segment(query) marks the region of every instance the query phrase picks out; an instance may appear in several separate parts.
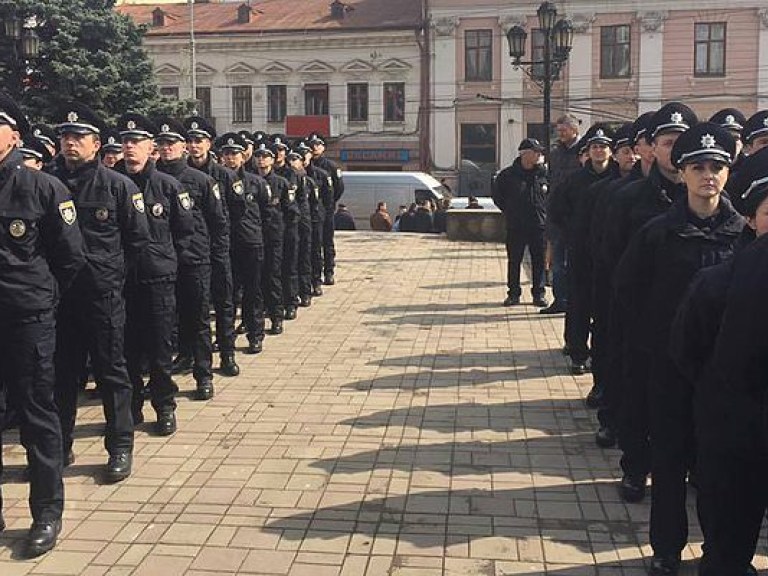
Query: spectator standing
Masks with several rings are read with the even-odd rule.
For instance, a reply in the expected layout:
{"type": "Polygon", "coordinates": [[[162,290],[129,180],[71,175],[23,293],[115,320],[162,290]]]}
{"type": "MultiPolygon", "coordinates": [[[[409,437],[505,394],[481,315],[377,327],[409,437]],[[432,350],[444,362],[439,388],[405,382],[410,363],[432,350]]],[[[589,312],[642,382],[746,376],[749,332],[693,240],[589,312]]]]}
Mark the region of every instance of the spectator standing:
{"type": "Polygon", "coordinates": [[[352,231],[356,230],[356,227],[353,216],[344,203],[339,203],[336,212],[334,213],[333,220],[335,230],[339,230],[352,231]]]}
{"type": "Polygon", "coordinates": [[[378,202],[376,210],[370,217],[370,226],[372,230],[377,231],[387,232],[391,231],[393,226],[391,218],[387,210],[386,202],[378,202]]]}

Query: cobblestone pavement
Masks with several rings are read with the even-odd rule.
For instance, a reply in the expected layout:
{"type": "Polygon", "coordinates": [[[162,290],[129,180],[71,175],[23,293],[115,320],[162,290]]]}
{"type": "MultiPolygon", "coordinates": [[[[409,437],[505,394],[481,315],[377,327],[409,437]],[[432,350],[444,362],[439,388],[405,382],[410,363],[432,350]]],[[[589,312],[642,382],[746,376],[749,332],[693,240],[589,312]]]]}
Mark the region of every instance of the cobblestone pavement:
{"type": "MultiPolygon", "coordinates": [[[[137,431],[134,475],[120,485],[104,485],[99,476],[104,460],[101,405],[91,400],[80,410],[76,444],[77,462],[66,471],[67,500],[62,541],[53,552],[35,562],[18,559],[21,541],[30,523],[23,480],[24,451],[13,442],[6,448],[5,513],[9,527],[0,539],[0,575],[47,574],[166,576],[234,573],[303,576],[455,576],[644,574],[649,504],[624,505],[615,488],[618,453],[593,446],[594,415],[582,405],[591,378],[569,376],[561,348],[562,318],[542,318],[529,304],[504,309],[505,254],[502,245],[453,243],[443,238],[393,234],[351,233],[338,235],[338,281],[278,337],[269,337],[260,356],[239,355],[243,375],[234,379],[216,377],[217,397],[206,403],[191,401],[192,377],[180,378],[179,433],[167,439],[150,434],[152,417],[137,431]]],[[[700,536],[695,531],[685,557],[699,555],[700,536]]],[[[756,563],[764,569],[768,564],[763,556],[756,563]]],[[[692,561],[685,574],[695,573],[692,561]]]]}

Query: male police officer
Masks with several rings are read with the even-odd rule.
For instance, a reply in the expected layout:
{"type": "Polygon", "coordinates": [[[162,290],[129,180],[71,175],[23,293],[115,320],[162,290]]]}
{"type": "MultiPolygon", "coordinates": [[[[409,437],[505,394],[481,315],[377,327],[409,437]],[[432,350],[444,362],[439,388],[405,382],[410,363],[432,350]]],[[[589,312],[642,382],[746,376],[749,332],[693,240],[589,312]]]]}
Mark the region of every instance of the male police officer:
{"type": "Polygon", "coordinates": [[[310,197],[310,207],[312,228],[311,247],[311,296],[323,296],[322,277],[324,265],[323,258],[324,230],[327,206],[333,206],[334,200],[333,180],[329,173],[312,162],[313,157],[311,147],[302,140],[296,148],[304,154],[304,165],[307,173],[319,187],[319,196],[315,198],[310,197]]]}
{"type": "Polygon", "coordinates": [[[341,168],[334,162],[325,156],[325,141],[323,137],[315,132],[308,136],[307,141],[312,150],[313,164],[327,172],[333,181],[333,202],[325,206],[326,218],[323,229],[324,283],[332,286],[335,282],[335,256],[334,233],[333,216],[335,212],[335,205],[344,194],[344,182],[341,168]]]}
{"type": "Polygon", "coordinates": [[[216,339],[221,360],[220,369],[225,376],[238,376],[239,368],[235,360],[234,292],[230,254],[230,246],[227,199],[230,195],[234,179],[232,172],[214,161],[210,149],[216,134],[214,127],[205,119],[198,116],[186,118],[184,125],[187,131],[188,164],[213,178],[217,185],[214,189],[214,194],[222,198],[221,206],[227,221],[226,227],[218,230],[211,230],[211,296],[216,314],[216,339]]]}
{"type": "Polygon", "coordinates": [[[195,221],[193,240],[188,251],[180,255],[177,277],[177,304],[179,320],[178,332],[179,354],[174,361],[174,372],[178,373],[192,368],[196,386],[195,400],[207,400],[213,397],[214,391],[212,376],[212,344],[210,322],[211,264],[212,237],[220,237],[227,224],[216,182],[211,177],[196,169],[189,167],[184,157],[186,134],[185,128],[172,118],[160,118],[158,122],[159,129],[155,137],[160,155],[157,165],[158,170],[174,177],[182,184],[183,190],[179,197],[183,209],[191,211],[195,221]]]}
{"type": "MultiPolygon", "coordinates": [[[[54,547],[60,530],[64,498],[62,478],[62,450],[61,427],[54,397],[55,308],[59,295],[66,292],[85,261],[81,235],[76,220],[76,208],[66,188],[58,181],[45,174],[22,167],[21,154],[14,150],[21,131],[27,131],[28,125],[18,105],[5,95],[0,95],[0,229],[0,351],[0,392],[18,413],[22,443],[26,450],[29,463],[30,492],[29,501],[33,523],[26,540],[26,551],[29,556],[38,556],[54,547]]],[[[0,531],[5,527],[0,497],[0,531]]]]}
{"type": "Polygon", "coordinates": [[[312,248],[312,203],[317,204],[320,200],[319,185],[306,173],[304,148],[300,146],[288,153],[288,160],[298,179],[298,183],[296,195],[296,200],[300,213],[298,224],[298,290],[299,306],[306,307],[311,306],[312,292],[312,266],[311,262],[312,248]]]}
{"type": "Polygon", "coordinates": [[[125,158],[115,168],[129,176],[142,193],[147,214],[152,241],[146,249],[140,253],[129,270],[125,291],[127,315],[126,328],[126,356],[128,372],[133,386],[132,414],[135,425],[143,422],[144,384],[142,373],[145,358],[149,366],[149,387],[151,402],[157,416],[156,433],[163,436],[171,435],[176,431],[175,398],[178,388],[171,378],[173,335],[176,317],[175,287],[177,271],[177,253],[184,254],[190,250],[195,221],[190,208],[182,206],[181,197],[183,190],[181,184],[171,176],[158,171],[150,158],[156,127],[146,118],[134,112],[122,115],[118,122],[125,158]]]}
{"type": "Polygon", "coordinates": [[[125,479],[131,472],[134,431],[131,410],[132,387],[126,369],[124,349],[125,304],[122,291],[126,272],[126,262],[134,258],[149,245],[150,239],[143,196],[130,179],[104,166],[99,162],[100,132],[103,125],[99,117],[85,105],[74,102],[63,107],[58,115],[62,154],[53,173],[69,188],[79,215],[78,221],[84,238],[87,263],[74,282],[72,290],[62,298],[58,315],[56,361],[56,398],[61,414],[64,452],[70,462],[76,413],[79,384],[88,354],[103,403],[106,420],[105,446],[109,453],[106,473],[108,481],[116,482],[125,479]]]}

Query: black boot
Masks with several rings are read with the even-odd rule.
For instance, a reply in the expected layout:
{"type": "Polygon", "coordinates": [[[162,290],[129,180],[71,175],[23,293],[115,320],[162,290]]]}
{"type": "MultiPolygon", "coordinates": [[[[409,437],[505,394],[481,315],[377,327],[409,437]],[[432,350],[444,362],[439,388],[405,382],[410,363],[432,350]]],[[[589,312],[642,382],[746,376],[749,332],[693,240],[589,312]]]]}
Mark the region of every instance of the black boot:
{"type": "Polygon", "coordinates": [[[333,272],[331,272],[325,274],[324,284],[327,285],[334,285],[335,283],[335,277],[333,272]]]}
{"type": "Polygon", "coordinates": [[[602,448],[610,448],[615,446],[617,440],[615,432],[609,427],[605,426],[601,426],[595,436],[595,441],[598,446],[602,448]]]}
{"type": "Polygon", "coordinates": [[[250,354],[256,354],[261,353],[263,349],[263,345],[261,340],[253,340],[255,341],[250,341],[246,350],[245,353],[250,354]]]}
{"type": "Polygon", "coordinates": [[[283,320],[280,318],[272,318],[271,334],[278,335],[283,333],[283,320]]]}
{"type": "Polygon", "coordinates": [[[285,310],[285,315],[284,319],[287,320],[293,320],[297,318],[297,310],[295,306],[287,306],[285,310]]]}
{"type": "Polygon", "coordinates": [[[167,411],[164,411],[158,414],[155,430],[158,436],[170,436],[176,432],[177,428],[175,413],[172,409],[167,411]]]}
{"type": "Polygon", "coordinates": [[[61,519],[50,521],[33,522],[26,539],[26,557],[31,558],[39,556],[49,551],[55,547],[57,539],[62,527],[61,519]]]}
{"type": "Polygon", "coordinates": [[[323,289],[321,285],[317,284],[313,286],[312,292],[312,296],[319,297],[323,295],[323,289]]]}
{"type": "Polygon", "coordinates": [[[304,295],[300,296],[299,306],[302,307],[310,307],[312,302],[312,296],[310,295],[304,295]]]}
{"type": "Polygon", "coordinates": [[[226,376],[234,377],[239,375],[240,369],[236,362],[234,353],[230,352],[230,353],[221,353],[220,371],[226,376]]]}
{"type": "Polygon", "coordinates": [[[204,401],[211,399],[214,395],[214,389],[213,382],[209,380],[205,380],[198,383],[194,398],[195,400],[204,401]]]}
{"type": "Polygon", "coordinates": [[[131,473],[132,463],[132,456],[130,452],[119,452],[109,456],[106,471],[106,476],[107,482],[114,483],[121,481],[129,477],[131,473]]]}
{"type": "Polygon", "coordinates": [[[625,474],[621,480],[619,490],[621,496],[624,501],[632,503],[640,502],[646,496],[646,475],[636,475],[625,474]]]}

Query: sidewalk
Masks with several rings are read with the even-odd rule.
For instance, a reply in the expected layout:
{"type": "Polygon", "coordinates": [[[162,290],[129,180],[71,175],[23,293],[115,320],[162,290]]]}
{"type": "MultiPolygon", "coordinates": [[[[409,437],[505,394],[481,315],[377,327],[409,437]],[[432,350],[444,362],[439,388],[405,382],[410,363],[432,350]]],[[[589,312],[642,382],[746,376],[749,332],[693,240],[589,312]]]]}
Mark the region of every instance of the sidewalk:
{"type": "MultiPolygon", "coordinates": [[[[63,537],[54,552],[32,562],[16,558],[30,521],[21,475],[25,461],[22,447],[9,443],[5,450],[4,513],[9,526],[0,538],[0,574],[159,576],[222,574],[265,574],[299,576],[497,576],[519,574],[586,575],[644,575],[649,504],[624,505],[615,490],[618,451],[598,449],[593,443],[594,414],[582,404],[592,379],[570,376],[561,351],[562,317],[544,318],[529,304],[504,309],[506,260],[503,245],[453,243],[439,237],[361,232],[337,235],[337,282],[290,323],[281,337],[268,336],[262,355],[237,357],[243,372],[238,378],[216,377],[216,398],[206,403],[191,401],[192,377],[180,378],[179,432],[168,439],[149,434],[154,417],[149,406],[144,409],[148,422],[137,430],[134,475],[119,485],[103,485],[98,475],[106,459],[101,436],[103,418],[100,403],[91,401],[79,411],[76,445],[77,462],[66,471],[66,507],[63,537]]],[[[700,535],[693,530],[686,558],[700,555],[700,535]]],[[[694,497],[689,498],[691,525],[695,525],[694,497]]],[[[763,570],[768,564],[764,555],[755,562],[763,570]]],[[[695,575],[695,562],[683,573],[695,575]]],[[[525,285],[523,302],[531,301],[525,285]]]]}

